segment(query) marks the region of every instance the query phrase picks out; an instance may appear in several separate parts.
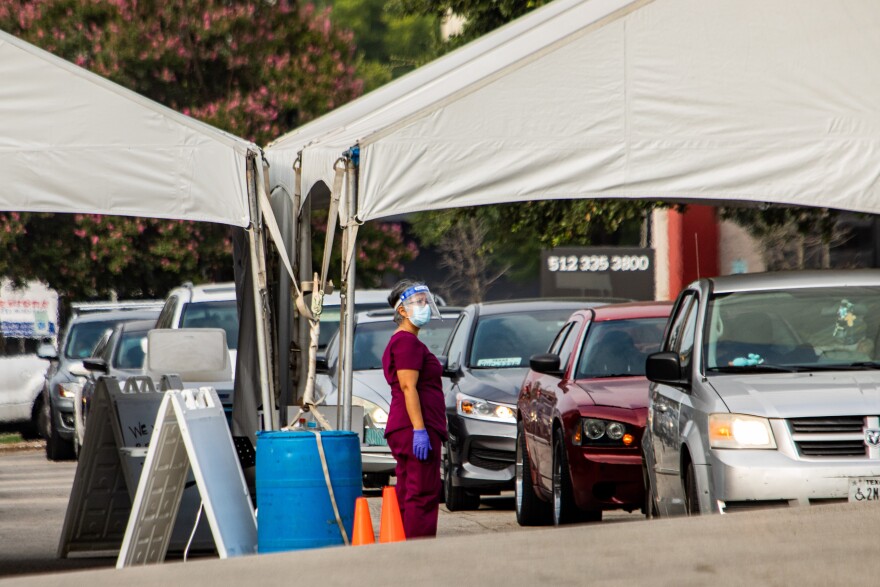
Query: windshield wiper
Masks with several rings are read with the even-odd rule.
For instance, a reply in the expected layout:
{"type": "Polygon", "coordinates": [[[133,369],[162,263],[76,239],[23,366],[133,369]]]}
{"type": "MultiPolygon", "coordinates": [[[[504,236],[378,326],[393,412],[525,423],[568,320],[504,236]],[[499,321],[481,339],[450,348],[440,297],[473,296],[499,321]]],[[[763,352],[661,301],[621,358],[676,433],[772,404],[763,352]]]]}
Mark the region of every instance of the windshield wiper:
{"type": "Polygon", "coordinates": [[[726,366],[718,366],[707,370],[712,371],[726,373],[741,373],[764,372],[781,372],[794,373],[803,371],[804,367],[794,366],[787,366],[762,363],[760,364],[752,365],[734,366],[730,365],[726,366]]]}
{"type": "Polygon", "coordinates": [[[850,364],[851,367],[859,367],[869,369],[880,369],[880,362],[876,361],[861,361],[859,362],[855,362],[850,364]]]}

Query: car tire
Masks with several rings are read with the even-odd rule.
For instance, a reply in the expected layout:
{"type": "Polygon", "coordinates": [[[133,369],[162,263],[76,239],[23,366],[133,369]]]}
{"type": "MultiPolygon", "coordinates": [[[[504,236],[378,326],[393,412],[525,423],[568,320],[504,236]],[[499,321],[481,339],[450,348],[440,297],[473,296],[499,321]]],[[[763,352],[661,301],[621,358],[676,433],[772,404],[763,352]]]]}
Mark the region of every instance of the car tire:
{"type": "Polygon", "coordinates": [[[40,422],[42,407],[42,400],[40,395],[35,400],[32,412],[31,420],[20,428],[20,434],[24,440],[36,440],[42,437],[41,433],[40,422]]]}
{"type": "Polygon", "coordinates": [[[548,524],[550,520],[550,504],[542,500],[535,491],[532,479],[530,462],[528,456],[526,442],[522,424],[520,421],[517,426],[516,455],[515,500],[516,519],[520,526],[539,526],[548,524]]]}
{"type": "Polygon", "coordinates": [[[450,511],[465,511],[478,509],[480,505],[480,496],[467,492],[464,488],[454,486],[452,479],[451,449],[447,444],[444,462],[444,478],[443,491],[446,508],[450,511]]]}
{"type": "Polygon", "coordinates": [[[53,461],[74,460],[75,456],[73,443],[61,438],[54,423],[54,418],[50,407],[48,424],[49,432],[46,441],[46,451],[47,459],[53,461]]]}
{"type": "Polygon", "coordinates": [[[382,473],[363,473],[363,487],[367,489],[382,489],[390,484],[390,474],[382,473]]]}
{"type": "Polygon", "coordinates": [[[686,513],[690,516],[695,516],[700,515],[699,494],[694,467],[692,463],[688,463],[684,479],[685,485],[686,513]]]}
{"type": "Polygon", "coordinates": [[[552,498],[551,507],[552,521],[555,526],[581,521],[601,521],[602,515],[602,510],[581,511],[577,506],[574,500],[572,484],[567,459],[563,435],[558,429],[554,435],[553,454],[552,498]]]}
{"type": "Polygon", "coordinates": [[[654,490],[647,470],[647,466],[643,463],[642,469],[645,492],[645,502],[642,511],[645,516],[648,520],[659,517],[658,508],[657,510],[654,490]]]}

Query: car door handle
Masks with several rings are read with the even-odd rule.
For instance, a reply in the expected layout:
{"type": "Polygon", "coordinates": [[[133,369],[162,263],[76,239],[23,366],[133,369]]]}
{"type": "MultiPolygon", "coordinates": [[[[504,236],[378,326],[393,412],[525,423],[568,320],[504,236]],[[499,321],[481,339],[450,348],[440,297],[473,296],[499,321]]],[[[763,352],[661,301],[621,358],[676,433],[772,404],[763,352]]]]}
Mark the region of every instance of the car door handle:
{"type": "Polygon", "coordinates": [[[669,408],[668,407],[668,406],[664,404],[660,404],[656,406],[657,411],[663,413],[667,412],[669,408]]]}

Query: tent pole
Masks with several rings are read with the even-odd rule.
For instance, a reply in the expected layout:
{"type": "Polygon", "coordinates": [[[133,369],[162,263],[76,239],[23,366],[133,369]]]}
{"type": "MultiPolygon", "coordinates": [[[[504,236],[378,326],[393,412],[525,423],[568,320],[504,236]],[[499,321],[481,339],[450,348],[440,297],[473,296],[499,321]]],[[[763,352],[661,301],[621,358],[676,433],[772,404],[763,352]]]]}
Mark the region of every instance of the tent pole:
{"type": "Polygon", "coordinates": [[[345,349],[345,354],[341,356],[342,372],[340,379],[343,414],[342,430],[353,430],[352,423],[352,404],[353,378],[352,363],[355,307],[355,256],[353,252],[356,245],[357,226],[354,222],[356,211],[357,169],[349,159],[346,165],[346,223],[344,235],[344,244],[342,248],[342,264],[344,283],[341,293],[341,313],[344,318],[343,325],[343,344],[340,349],[345,349]]]}
{"type": "MultiPolygon", "coordinates": [[[[275,413],[274,396],[270,387],[268,363],[268,338],[266,329],[267,307],[265,295],[266,289],[266,279],[264,263],[265,253],[261,244],[262,239],[258,237],[260,212],[257,198],[251,198],[251,204],[252,223],[248,232],[251,263],[254,300],[256,315],[255,319],[261,394],[263,406],[263,430],[277,430],[277,418],[275,413]]],[[[255,171],[255,187],[257,194],[265,190],[264,176],[261,160],[254,156],[252,160],[255,171]]]]}

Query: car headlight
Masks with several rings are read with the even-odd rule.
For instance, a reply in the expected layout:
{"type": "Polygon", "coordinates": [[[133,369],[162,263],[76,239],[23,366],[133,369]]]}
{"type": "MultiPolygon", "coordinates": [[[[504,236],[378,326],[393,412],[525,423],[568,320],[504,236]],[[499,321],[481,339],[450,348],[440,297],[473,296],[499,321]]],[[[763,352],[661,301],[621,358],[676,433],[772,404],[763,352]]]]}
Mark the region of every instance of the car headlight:
{"type": "Polygon", "coordinates": [[[575,445],[614,446],[630,447],[634,442],[634,436],[628,432],[626,424],[620,422],[595,418],[581,418],[581,419],[572,436],[572,441],[575,445]]]}
{"type": "Polygon", "coordinates": [[[512,423],[516,424],[516,412],[514,407],[477,398],[471,397],[459,392],[456,397],[456,408],[459,415],[470,418],[500,422],[512,423]]]}
{"type": "Polygon", "coordinates": [[[725,413],[709,414],[709,430],[710,444],[711,448],[734,449],[776,449],[775,440],[768,419],[760,417],[746,415],[725,413]]]}
{"type": "Polygon", "coordinates": [[[64,382],[58,384],[58,392],[60,397],[69,398],[75,398],[76,393],[82,389],[83,384],[79,382],[64,382]]]}
{"type": "Polygon", "coordinates": [[[372,402],[356,396],[352,396],[352,405],[360,406],[364,408],[364,422],[365,428],[380,428],[384,430],[386,426],[388,418],[388,414],[383,408],[372,402]]]}

